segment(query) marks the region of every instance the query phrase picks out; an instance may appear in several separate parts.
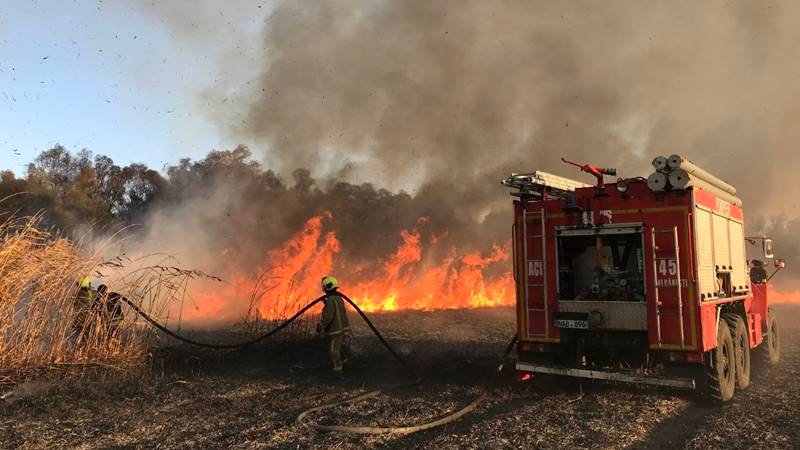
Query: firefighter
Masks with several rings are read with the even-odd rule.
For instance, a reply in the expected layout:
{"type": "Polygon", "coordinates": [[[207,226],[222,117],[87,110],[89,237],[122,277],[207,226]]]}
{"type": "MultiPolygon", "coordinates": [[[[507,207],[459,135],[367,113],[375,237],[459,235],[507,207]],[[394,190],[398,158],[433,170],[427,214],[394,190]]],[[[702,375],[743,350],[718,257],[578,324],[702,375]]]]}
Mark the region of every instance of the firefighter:
{"type": "Polygon", "coordinates": [[[93,304],[95,295],[91,288],[91,279],[87,276],[83,276],[78,283],[78,290],[74,299],[74,308],[73,333],[78,340],[87,324],[93,304]]]}
{"type": "Polygon", "coordinates": [[[750,276],[751,282],[755,284],[762,284],[766,283],[768,277],[766,269],[764,267],[764,263],[760,260],[755,259],[751,261],[750,276]]]}
{"type": "Polygon", "coordinates": [[[123,319],[122,302],[123,297],[118,292],[108,292],[107,286],[103,284],[97,287],[97,295],[94,302],[94,306],[104,326],[107,327],[108,335],[111,336],[115,333],[123,319]]]}
{"type": "Polygon", "coordinates": [[[331,276],[326,276],[321,280],[322,288],[325,294],[324,305],[321,319],[317,327],[317,332],[324,335],[329,338],[329,350],[334,372],[340,375],[343,373],[343,360],[342,349],[346,349],[350,331],[348,317],[345,308],[343,299],[337,291],[339,285],[337,279],[331,276]]]}

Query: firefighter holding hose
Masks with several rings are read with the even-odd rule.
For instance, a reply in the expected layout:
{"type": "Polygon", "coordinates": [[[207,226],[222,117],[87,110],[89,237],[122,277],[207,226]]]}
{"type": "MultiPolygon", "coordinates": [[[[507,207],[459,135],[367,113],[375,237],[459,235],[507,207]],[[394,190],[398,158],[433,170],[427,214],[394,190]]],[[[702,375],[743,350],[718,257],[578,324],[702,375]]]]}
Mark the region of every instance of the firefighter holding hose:
{"type": "Polygon", "coordinates": [[[109,336],[114,335],[119,327],[124,318],[122,307],[123,296],[116,292],[109,292],[106,284],[101,284],[97,289],[97,294],[95,298],[94,307],[99,317],[109,336]]]}
{"type": "Polygon", "coordinates": [[[74,298],[73,309],[73,316],[72,331],[76,341],[80,340],[84,333],[85,328],[88,326],[88,322],[90,318],[90,314],[95,295],[91,287],[91,279],[87,276],[83,276],[77,283],[78,289],[74,298]]]}
{"type": "Polygon", "coordinates": [[[321,280],[322,288],[325,294],[324,305],[320,322],[317,326],[317,332],[324,335],[329,338],[329,350],[334,372],[340,375],[343,373],[343,361],[342,350],[347,347],[347,342],[349,339],[350,328],[347,313],[344,305],[344,301],[337,291],[339,285],[337,279],[331,276],[326,276],[321,280]]]}

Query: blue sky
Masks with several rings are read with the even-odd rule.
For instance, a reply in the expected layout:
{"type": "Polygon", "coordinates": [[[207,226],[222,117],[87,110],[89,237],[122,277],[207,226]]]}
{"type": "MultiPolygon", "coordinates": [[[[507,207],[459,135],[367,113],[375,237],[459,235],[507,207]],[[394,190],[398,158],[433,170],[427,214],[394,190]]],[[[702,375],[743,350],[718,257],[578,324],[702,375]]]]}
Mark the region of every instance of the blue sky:
{"type": "MultiPolygon", "coordinates": [[[[221,5],[219,15],[241,13],[241,7],[247,3],[248,25],[232,30],[213,25],[221,38],[193,43],[155,12],[136,2],[110,1],[55,1],[5,0],[0,8],[0,169],[10,169],[22,175],[25,165],[41,151],[59,143],[74,151],[84,148],[110,156],[119,164],[141,161],[158,170],[181,157],[201,157],[213,148],[227,148],[239,142],[223,134],[198,106],[203,100],[203,93],[222,77],[218,64],[228,50],[225,33],[238,33],[237,39],[256,39],[266,11],[248,1],[221,5]]],[[[192,11],[191,2],[171,3],[166,9],[181,5],[186,8],[186,22],[202,24],[204,17],[192,18],[192,14],[216,14],[216,10],[192,11]]]]}

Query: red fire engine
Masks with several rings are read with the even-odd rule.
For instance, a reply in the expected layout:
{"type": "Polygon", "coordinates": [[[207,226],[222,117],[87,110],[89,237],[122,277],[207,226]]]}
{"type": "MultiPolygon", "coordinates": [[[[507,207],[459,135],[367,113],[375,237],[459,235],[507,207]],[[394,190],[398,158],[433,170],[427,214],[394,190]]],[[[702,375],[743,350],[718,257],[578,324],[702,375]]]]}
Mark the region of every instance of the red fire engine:
{"type": "MultiPolygon", "coordinates": [[[[745,389],[750,383],[751,354],[773,364],[781,357],[778,326],[768,302],[766,263],[755,259],[748,264],[745,243],[760,244],[765,260],[773,260],[771,239],[764,237],[745,237],[742,207],[733,187],[677,155],[654,159],[655,172],[648,178],[617,179],[615,183],[604,184],[604,176],[616,176],[615,170],[572,163],[598,179],[594,186],[543,172],[510,175],[502,184],[514,189],[513,259],[516,284],[518,337],[516,366],[518,371],[692,389],[700,388],[719,401],[730,400],[736,388],[745,389]]],[[[774,275],[785,264],[776,258],[774,275]]]]}

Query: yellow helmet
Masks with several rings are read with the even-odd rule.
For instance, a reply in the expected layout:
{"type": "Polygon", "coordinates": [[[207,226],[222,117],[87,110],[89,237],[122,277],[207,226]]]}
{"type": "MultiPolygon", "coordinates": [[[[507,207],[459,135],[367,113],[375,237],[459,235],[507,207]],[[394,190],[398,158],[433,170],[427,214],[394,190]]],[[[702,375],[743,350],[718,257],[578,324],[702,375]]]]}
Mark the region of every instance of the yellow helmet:
{"type": "Polygon", "coordinates": [[[324,277],[323,277],[321,282],[322,288],[325,291],[330,291],[335,289],[339,287],[339,284],[335,277],[331,276],[326,276],[324,277]]]}
{"type": "Polygon", "coordinates": [[[89,277],[90,276],[85,276],[83,277],[82,277],[79,284],[80,288],[90,288],[91,286],[91,281],[89,277]]]}

